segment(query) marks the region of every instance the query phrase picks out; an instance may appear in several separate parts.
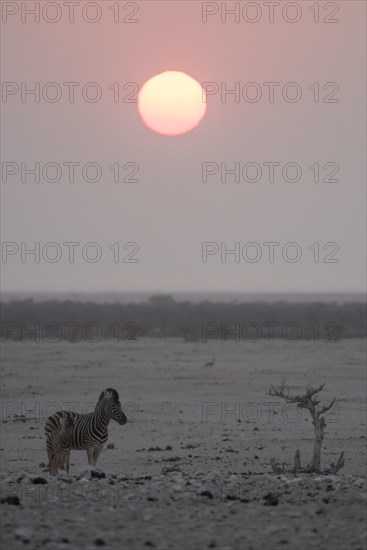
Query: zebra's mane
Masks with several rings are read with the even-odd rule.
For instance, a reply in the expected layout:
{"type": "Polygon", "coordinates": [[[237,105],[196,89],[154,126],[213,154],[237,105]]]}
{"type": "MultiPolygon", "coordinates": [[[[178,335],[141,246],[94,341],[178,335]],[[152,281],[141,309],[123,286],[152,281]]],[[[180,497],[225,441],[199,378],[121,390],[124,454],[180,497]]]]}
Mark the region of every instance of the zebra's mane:
{"type": "Polygon", "coordinates": [[[107,388],[102,392],[100,396],[99,401],[101,401],[105,398],[106,394],[110,394],[110,396],[113,400],[114,401],[119,401],[119,395],[117,391],[115,389],[111,388],[107,388]]]}
{"type": "Polygon", "coordinates": [[[63,410],[62,411],[58,411],[54,414],[60,418],[61,425],[66,429],[73,427],[73,415],[74,414],[69,411],[63,410]]]}

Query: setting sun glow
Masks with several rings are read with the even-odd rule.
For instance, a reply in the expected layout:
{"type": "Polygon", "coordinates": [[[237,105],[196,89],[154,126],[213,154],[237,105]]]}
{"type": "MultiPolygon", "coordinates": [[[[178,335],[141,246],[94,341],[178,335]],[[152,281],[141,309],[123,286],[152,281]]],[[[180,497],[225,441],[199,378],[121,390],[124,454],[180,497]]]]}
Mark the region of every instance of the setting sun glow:
{"type": "Polygon", "coordinates": [[[205,92],[200,84],[190,76],[182,72],[174,71],[167,71],[150,78],[143,86],[139,94],[138,110],[141,117],[146,126],[155,132],[169,136],[177,136],[188,132],[197,127],[205,115],[207,108],[205,92]]]}

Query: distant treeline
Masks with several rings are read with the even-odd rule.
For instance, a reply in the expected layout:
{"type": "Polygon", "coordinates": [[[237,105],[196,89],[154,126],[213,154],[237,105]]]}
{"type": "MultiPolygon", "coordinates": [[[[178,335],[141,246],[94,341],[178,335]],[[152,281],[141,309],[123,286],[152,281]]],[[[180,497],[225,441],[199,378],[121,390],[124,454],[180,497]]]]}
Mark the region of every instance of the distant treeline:
{"type": "Polygon", "coordinates": [[[271,340],[280,338],[292,342],[312,339],[317,341],[334,342],[343,338],[364,337],[366,333],[366,311],[364,303],[292,303],[281,301],[275,303],[257,302],[236,303],[203,301],[196,303],[185,301],[176,301],[171,295],[154,295],[145,302],[123,304],[68,301],[36,301],[29,299],[5,303],[1,304],[1,334],[3,342],[11,340],[56,342],[62,340],[73,342],[83,340],[91,342],[110,338],[121,341],[135,341],[141,337],[181,337],[187,341],[207,341],[211,339],[257,341],[261,339],[271,340]]]}

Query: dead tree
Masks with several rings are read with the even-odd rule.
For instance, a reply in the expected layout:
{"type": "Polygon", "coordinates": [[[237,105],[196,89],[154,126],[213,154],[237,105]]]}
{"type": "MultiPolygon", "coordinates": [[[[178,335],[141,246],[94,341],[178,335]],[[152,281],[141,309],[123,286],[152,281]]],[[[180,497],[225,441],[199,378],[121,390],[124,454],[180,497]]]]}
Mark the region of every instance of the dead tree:
{"type": "MultiPolygon", "coordinates": [[[[319,392],[321,392],[325,383],[314,389],[311,385],[306,386],[306,390],[304,394],[298,395],[291,395],[288,388],[285,384],[285,379],[282,379],[280,386],[271,385],[267,395],[283,398],[288,403],[294,403],[298,408],[307,409],[311,415],[314,428],[315,437],[312,461],[305,467],[301,467],[301,458],[298,448],[295,453],[294,460],[293,473],[312,473],[335,474],[344,466],[344,452],[341,453],[336,464],[332,463],[329,468],[321,472],[321,449],[325,431],[326,423],[324,415],[331,409],[337,399],[334,398],[328,405],[321,407],[319,405],[320,401],[316,397],[319,392]]],[[[275,473],[282,473],[286,471],[284,465],[280,465],[273,458],[270,465],[275,473]]]]}

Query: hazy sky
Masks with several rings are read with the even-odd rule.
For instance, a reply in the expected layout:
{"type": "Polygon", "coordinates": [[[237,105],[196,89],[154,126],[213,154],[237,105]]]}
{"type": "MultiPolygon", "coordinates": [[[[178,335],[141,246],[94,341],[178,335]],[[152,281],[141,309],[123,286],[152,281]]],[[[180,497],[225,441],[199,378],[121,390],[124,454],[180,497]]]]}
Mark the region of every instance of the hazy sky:
{"type": "Polygon", "coordinates": [[[2,285],[4,290],[67,291],[191,290],[261,292],[362,291],[365,279],[365,26],[366,4],[362,1],[320,2],[320,14],[315,13],[314,2],[282,2],[274,7],[274,22],[269,22],[269,6],[262,2],[227,2],[228,10],[238,5],[237,16],[220,12],[221,2],[179,1],[116,2],[106,1],[75,3],[74,23],[68,21],[71,7],[63,2],[41,2],[40,23],[22,11],[21,3],[31,9],[36,2],[2,2],[2,106],[2,285]],[[200,127],[180,137],[163,137],[147,129],[140,120],[136,103],[125,102],[149,77],[166,70],[183,70],[201,83],[216,83],[220,91],[208,97],[208,111],[200,127]],[[31,95],[20,96],[22,90],[40,86],[39,102],[31,95]],[[23,171],[40,162],[40,181],[23,171]],[[39,262],[20,251],[33,248],[40,246],[39,262]],[[120,182],[115,184],[112,166],[120,165],[120,182]],[[240,181],[224,171],[237,165],[240,181]],[[202,181],[203,162],[214,174],[202,181]],[[75,102],[69,102],[70,82],[75,82],[75,102]],[[97,171],[86,163],[96,163],[101,181],[91,182],[97,171]],[[76,162],[74,183],[68,180],[72,162],[76,162]],[[76,243],[74,263],[70,263],[71,243],[76,243]],[[97,88],[103,94],[99,101],[91,102],[97,88]],[[223,93],[236,87],[240,97],[223,93]],[[135,182],[121,181],[134,171],[135,182]],[[203,262],[202,242],[210,254],[203,262]],[[274,167],[274,182],[269,182],[270,167],[274,167]],[[103,256],[95,264],[91,261],[97,252],[103,256]],[[203,23],[203,12],[215,12],[203,23]],[[119,82],[120,101],[115,103],[117,87],[119,82]],[[56,93],[61,93],[60,101],[51,102],[56,93]],[[51,261],[56,253],[62,256],[55,262],[51,261]],[[274,102],[268,99],[273,88],[274,102]],[[84,246],[92,241],[99,246],[84,246]]]}

